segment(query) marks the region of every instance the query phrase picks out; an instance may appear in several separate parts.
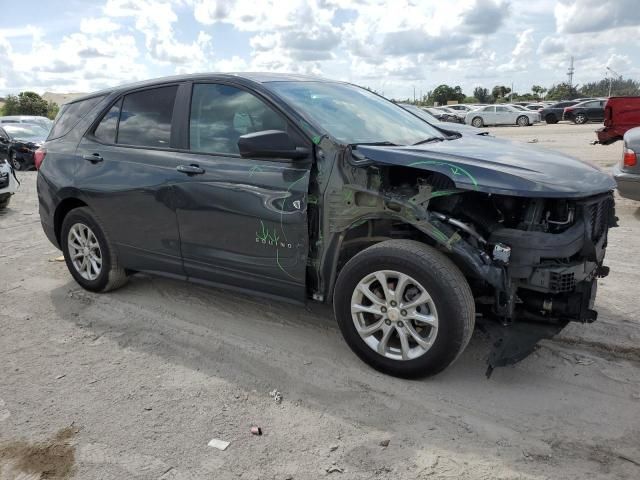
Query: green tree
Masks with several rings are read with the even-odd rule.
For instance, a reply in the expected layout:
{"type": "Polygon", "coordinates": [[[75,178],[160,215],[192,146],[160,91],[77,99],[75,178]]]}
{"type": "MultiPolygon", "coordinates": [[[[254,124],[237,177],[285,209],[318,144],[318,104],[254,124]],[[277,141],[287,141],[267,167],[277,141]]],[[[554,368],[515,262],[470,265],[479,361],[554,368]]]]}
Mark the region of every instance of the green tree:
{"type": "Polygon", "coordinates": [[[493,96],[496,101],[500,101],[500,100],[504,101],[504,98],[511,92],[510,88],[503,85],[495,85],[492,90],[492,94],[493,96]]]}
{"type": "Polygon", "coordinates": [[[19,98],[15,95],[9,95],[6,97],[5,104],[3,110],[3,115],[14,115],[18,114],[19,108],[19,98]]]}
{"type": "Polygon", "coordinates": [[[487,103],[491,102],[492,99],[490,94],[487,88],[484,88],[479,86],[474,89],[473,96],[476,98],[479,103],[487,103]]]}
{"type": "Polygon", "coordinates": [[[611,96],[640,96],[640,83],[634,80],[618,78],[616,79],[610,79],[606,78],[599,81],[587,83],[580,87],[579,92],[582,96],[604,97],[609,95],[609,87],[611,81],[611,96]]]}
{"type": "Polygon", "coordinates": [[[432,93],[432,99],[440,105],[446,105],[448,101],[454,101],[461,102],[464,100],[465,96],[462,91],[460,86],[451,87],[447,85],[443,84],[435,88],[432,93]]]}
{"type": "Polygon", "coordinates": [[[22,92],[16,96],[14,95],[9,95],[6,100],[4,111],[4,115],[26,115],[47,116],[49,105],[41,96],[34,92],[25,91],[27,92],[22,92]]]}
{"type": "Polygon", "coordinates": [[[60,107],[57,103],[49,101],[47,107],[47,112],[46,116],[51,120],[55,119],[60,107]]]}
{"type": "Polygon", "coordinates": [[[561,83],[552,85],[548,90],[548,92],[545,98],[548,100],[568,100],[580,97],[576,86],[571,86],[565,82],[561,83]]]}
{"type": "Polygon", "coordinates": [[[533,94],[536,99],[539,99],[544,97],[544,93],[547,92],[547,89],[539,85],[534,85],[530,88],[533,93],[533,94]]]}

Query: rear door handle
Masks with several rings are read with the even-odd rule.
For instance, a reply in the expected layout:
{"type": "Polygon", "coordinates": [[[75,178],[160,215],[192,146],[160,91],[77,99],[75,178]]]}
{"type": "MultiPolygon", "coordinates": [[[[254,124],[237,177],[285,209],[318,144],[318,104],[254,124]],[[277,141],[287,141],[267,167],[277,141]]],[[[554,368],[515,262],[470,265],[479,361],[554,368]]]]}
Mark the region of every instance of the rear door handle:
{"type": "Polygon", "coordinates": [[[176,171],[190,175],[203,174],[205,173],[205,170],[198,165],[194,164],[190,164],[192,165],[180,165],[176,167],[176,171]]]}
{"type": "Polygon", "coordinates": [[[103,157],[98,153],[95,153],[91,154],[83,155],[83,159],[84,159],[93,163],[101,162],[103,161],[103,157]]]}

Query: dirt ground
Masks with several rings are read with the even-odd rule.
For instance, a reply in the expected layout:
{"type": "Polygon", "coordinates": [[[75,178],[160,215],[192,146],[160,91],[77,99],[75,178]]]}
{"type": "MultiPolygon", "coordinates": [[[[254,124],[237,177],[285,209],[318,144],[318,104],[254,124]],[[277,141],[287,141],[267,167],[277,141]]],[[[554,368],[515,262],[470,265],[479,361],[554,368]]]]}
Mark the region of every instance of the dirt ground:
{"type": "MultiPolygon", "coordinates": [[[[607,261],[612,274],[601,282],[596,306],[601,317],[592,325],[572,324],[517,366],[497,369],[489,381],[484,377],[489,340],[477,330],[468,348],[456,363],[438,377],[417,381],[394,379],[369,369],[347,348],[327,307],[298,307],[144,275],[134,276],[125,288],[102,296],[81,290],[57,258],[60,254],[46,239],[39,225],[34,172],[20,174],[22,187],[0,219],[0,480],[13,479],[309,479],[330,477],[340,479],[640,479],[640,305],[637,300],[640,281],[640,204],[628,201],[618,202],[619,227],[611,231],[607,261]],[[231,442],[224,452],[206,445],[214,438],[231,442]],[[276,388],[284,396],[277,404],[269,393],[276,388]],[[261,426],[263,436],[250,435],[250,427],[261,426]]],[[[562,125],[491,129],[496,135],[557,149],[607,167],[619,160],[621,143],[606,147],[589,145],[596,125],[562,125]]]]}

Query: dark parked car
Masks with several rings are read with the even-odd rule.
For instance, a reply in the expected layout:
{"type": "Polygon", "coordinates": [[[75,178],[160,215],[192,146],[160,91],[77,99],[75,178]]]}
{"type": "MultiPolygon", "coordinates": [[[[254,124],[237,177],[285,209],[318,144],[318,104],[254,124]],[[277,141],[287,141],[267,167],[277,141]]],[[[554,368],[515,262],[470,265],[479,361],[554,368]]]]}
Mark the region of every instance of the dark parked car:
{"type": "Polygon", "coordinates": [[[618,190],[621,196],[630,199],[640,201],[640,162],[639,158],[640,150],[640,127],[628,130],[624,135],[624,140],[623,157],[620,163],[614,166],[613,174],[618,186],[618,190]]]}
{"type": "Polygon", "coordinates": [[[546,121],[547,124],[554,124],[559,122],[563,117],[564,109],[578,104],[580,102],[574,101],[562,101],[541,109],[539,112],[542,120],[546,121]]]}
{"type": "Polygon", "coordinates": [[[608,274],[603,264],[608,230],[614,223],[613,179],[598,169],[565,155],[479,135],[447,135],[382,97],[354,85],[302,76],[269,74],[200,74],[156,80],[105,90],[64,105],[44,147],[37,154],[40,217],[46,236],[62,250],[71,275],[83,288],[102,293],[122,286],[132,273],[146,271],[206,284],[222,285],[254,295],[331,303],[345,339],[357,355],[374,367],[390,374],[409,377],[435,374],[457,359],[471,338],[477,311],[486,319],[498,345],[489,358],[490,368],[524,359],[539,339],[557,333],[570,321],[592,322],[598,314],[592,309],[598,277],[608,274]]]}
{"type": "Polygon", "coordinates": [[[0,161],[4,160],[8,160],[15,170],[25,170],[34,168],[34,153],[44,142],[47,137],[48,132],[38,125],[34,125],[21,123],[7,123],[0,126],[0,161]]]}
{"type": "Polygon", "coordinates": [[[575,105],[564,108],[563,119],[571,121],[577,124],[583,124],[589,122],[602,122],[604,119],[604,105],[607,100],[590,100],[588,101],[582,102],[575,105]]]}
{"type": "Polygon", "coordinates": [[[604,126],[596,131],[598,142],[605,145],[612,143],[623,138],[625,132],[633,128],[640,126],[640,97],[610,97],[605,106],[605,111],[604,126]]]}

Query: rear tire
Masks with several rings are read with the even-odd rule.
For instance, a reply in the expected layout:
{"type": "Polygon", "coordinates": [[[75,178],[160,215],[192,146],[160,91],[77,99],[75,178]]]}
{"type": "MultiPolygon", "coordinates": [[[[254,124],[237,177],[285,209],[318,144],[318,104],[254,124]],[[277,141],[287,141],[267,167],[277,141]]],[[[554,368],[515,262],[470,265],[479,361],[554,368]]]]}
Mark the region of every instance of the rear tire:
{"type": "Polygon", "coordinates": [[[548,114],[545,118],[546,123],[549,124],[554,124],[558,123],[558,121],[557,117],[553,114],[548,114]]]}
{"type": "Polygon", "coordinates": [[[339,274],[333,295],[335,315],[344,338],[353,351],[366,363],[378,370],[391,375],[408,378],[429,376],[440,372],[456,360],[471,339],[475,321],[475,305],[471,290],[464,276],[455,264],[442,253],[425,244],[410,240],[392,240],[379,243],[360,252],[347,263],[339,274]],[[384,288],[378,278],[382,278],[388,287],[384,288]]]}
{"type": "Polygon", "coordinates": [[[127,276],[124,268],[120,265],[116,250],[99,221],[88,207],[82,207],[70,211],[64,219],[61,230],[60,241],[66,264],[71,274],[78,284],[87,290],[95,292],[107,292],[123,286],[127,281],[127,276]]]}
{"type": "Polygon", "coordinates": [[[574,122],[577,124],[583,124],[587,123],[588,120],[586,115],[582,113],[577,113],[579,114],[575,115],[574,122]]]}
{"type": "Polygon", "coordinates": [[[519,116],[516,121],[517,125],[522,126],[529,126],[530,122],[529,123],[529,119],[527,116],[521,115],[523,116],[519,116]]]}

